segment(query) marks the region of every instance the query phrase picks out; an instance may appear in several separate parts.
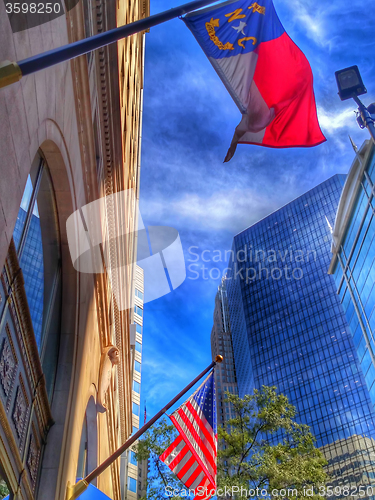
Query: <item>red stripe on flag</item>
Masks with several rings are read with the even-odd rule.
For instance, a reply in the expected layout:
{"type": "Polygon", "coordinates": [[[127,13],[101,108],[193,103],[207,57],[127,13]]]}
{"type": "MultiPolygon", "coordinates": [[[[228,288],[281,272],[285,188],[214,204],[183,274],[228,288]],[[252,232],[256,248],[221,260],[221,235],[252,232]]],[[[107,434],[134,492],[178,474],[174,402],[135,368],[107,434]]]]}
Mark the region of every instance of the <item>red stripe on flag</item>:
{"type": "Polygon", "coordinates": [[[185,483],[185,485],[188,489],[192,485],[199,475],[200,474],[203,472],[204,472],[198,461],[198,466],[192,474],[185,483]]]}
{"type": "MultiPolygon", "coordinates": [[[[202,426],[201,424],[200,427],[207,440],[208,440],[214,450],[218,449],[217,448],[217,444],[214,441],[213,436],[208,430],[204,424],[203,420],[202,422],[202,426]]],[[[189,400],[188,402],[187,400],[186,405],[187,407],[190,411],[193,417],[199,422],[201,421],[201,420],[197,412],[189,400]]]]}
{"type": "Polygon", "coordinates": [[[176,458],[169,464],[169,468],[173,471],[173,470],[185,456],[189,451],[189,447],[187,446],[185,446],[178,454],[176,458]]]}
{"type": "Polygon", "coordinates": [[[199,500],[203,500],[210,499],[213,495],[210,494],[211,490],[215,491],[215,487],[207,477],[204,477],[201,482],[197,487],[196,490],[198,491],[198,495],[199,500]],[[200,491],[202,493],[206,493],[203,495],[199,495],[200,491]],[[201,486],[202,490],[198,490],[201,486]]]}
{"type": "MultiPolygon", "coordinates": [[[[280,37],[260,44],[257,48],[258,58],[254,77],[254,81],[268,107],[275,109],[275,119],[267,126],[261,145],[271,147],[309,147],[317,145],[326,140],[320,128],[317,117],[315,98],[313,88],[313,77],[311,68],[307,59],[303,53],[287,34],[283,33],[280,37]]],[[[240,139],[239,143],[243,143],[240,139]]]]}
{"type": "MultiPolygon", "coordinates": [[[[212,475],[208,469],[206,464],[204,463],[192,444],[191,444],[189,439],[185,432],[174,416],[172,415],[170,418],[180,433],[184,436],[186,436],[186,442],[190,448],[190,449],[196,458],[198,462],[202,468],[202,470],[205,474],[211,478],[212,478],[212,475]]],[[[200,443],[196,443],[197,445],[200,443]]]]}
{"type": "Polygon", "coordinates": [[[179,435],[175,440],[164,452],[159,458],[164,462],[175,448],[180,444],[183,439],[181,435],[179,435]]]}
{"type": "MultiPolygon", "coordinates": [[[[215,447],[212,453],[210,452],[187,416],[181,408],[178,412],[179,415],[182,419],[195,440],[201,449],[204,455],[210,464],[213,470],[216,475],[215,451],[215,447]]],[[[198,415],[198,419],[196,421],[198,424],[200,429],[202,429],[203,424],[201,420],[198,415]]]]}
{"type": "Polygon", "coordinates": [[[195,462],[196,464],[196,460],[195,458],[193,454],[181,470],[177,475],[177,476],[181,480],[195,462]]]}

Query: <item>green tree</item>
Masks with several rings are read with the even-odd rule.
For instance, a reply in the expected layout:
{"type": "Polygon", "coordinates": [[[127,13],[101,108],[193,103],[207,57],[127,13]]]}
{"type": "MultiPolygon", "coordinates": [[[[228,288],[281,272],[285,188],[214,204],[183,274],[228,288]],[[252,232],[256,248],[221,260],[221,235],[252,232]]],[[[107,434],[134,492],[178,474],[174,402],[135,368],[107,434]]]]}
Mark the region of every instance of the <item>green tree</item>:
{"type": "MultiPolygon", "coordinates": [[[[218,436],[221,449],[218,453],[218,466],[217,487],[232,492],[232,499],[263,498],[266,490],[268,497],[292,500],[298,498],[307,498],[304,488],[309,490],[308,498],[321,499],[317,494],[319,487],[325,486],[327,479],[324,467],[327,463],[322,454],[315,446],[315,440],[308,426],[295,423],[296,409],[284,394],[277,394],[275,387],[263,386],[261,390],[255,390],[253,394],[241,398],[234,394],[226,393],[226,401],[232,405],[234,418],[227,421],[226,428],[218,428],[218,436]],[[283,489],[290,490],[283,496],[283,489]],[[277,444],[272,443],[277,436],[277,444]],[[277,489],[278,495],[272,494],[277,489]]],[[[165,499],[165,488],[169,485],[170,491],[183,489],[183,485],[173,473],[158,458],[177,437],[177,430],[164,418],[154,425],[139,442],[137,448],[137,460],[150,459],[150,473],[148,479],[148,498],[155,500],[165,499]]],[[[178,500],[182,497],[171,495],[172,499],[178,500]]]]}
{"type": "Polygon", "coordinates": [[[2,499],[9,495],[9,490],[4,480],[2,479],[0,479],[0,499],[2,499]]]}
{"type": "Polygon", "coordinates": [[[315,439],[307,425],[299,424],[294,421],[296,409],[284,394],[277,394],[275,387],[263,386],[261,390],[255,390],[252,395],[247,395],[242,399],[237,395],[226,393],[226,401],[231,404],[235,417],[227,421],[226,429],[220,428],[217,433],[223,448],[218,453],[218,485],[229,488],[238,487],[248,491],[247,495],[237,498],[253,498],[262,496],[260,490],[267,490],[269,497],[284,498],[283,490],[289,490],[285,498],[307,498],[303,488],[314,489],[314,495],[309,498],[320,498],[317,494],[319,487],[325,486],[327,479],[324,467],[327,463],[321,452],[315,446],[315,439]],[[278,443],[274,445],[272,439],[277,433],[278,443]],[[273,494],[273,490],[277,490],[277,495],[273,494]]]}

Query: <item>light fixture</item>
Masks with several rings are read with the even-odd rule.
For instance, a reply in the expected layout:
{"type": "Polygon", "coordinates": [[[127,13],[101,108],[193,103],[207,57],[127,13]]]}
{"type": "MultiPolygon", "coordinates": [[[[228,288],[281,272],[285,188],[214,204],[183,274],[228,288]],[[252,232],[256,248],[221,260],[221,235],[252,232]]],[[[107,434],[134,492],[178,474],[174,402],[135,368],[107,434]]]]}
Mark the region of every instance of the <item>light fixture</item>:
{"type": "Polygon", "coordinates": [[[358,96],[367,93],[366,89],[363,82],[357,65],[352,66],[335,72],[335,75],[338,88],[338,93],[342,101],[352,98],[358,106],[358,110],[356,114],[357,123],[361,129],[367,128],[374,142],[375,142],[375,103],[370,104],[368,109],[361,101],[358,96]]]}
{"type": "Polygon", "coordinates": [[[336,80],[339,92],[338,92],[341,100],[345,100],[367,93],[367,91],[364,85],[357,65],[349,67],[335,72],[336,80]]]}

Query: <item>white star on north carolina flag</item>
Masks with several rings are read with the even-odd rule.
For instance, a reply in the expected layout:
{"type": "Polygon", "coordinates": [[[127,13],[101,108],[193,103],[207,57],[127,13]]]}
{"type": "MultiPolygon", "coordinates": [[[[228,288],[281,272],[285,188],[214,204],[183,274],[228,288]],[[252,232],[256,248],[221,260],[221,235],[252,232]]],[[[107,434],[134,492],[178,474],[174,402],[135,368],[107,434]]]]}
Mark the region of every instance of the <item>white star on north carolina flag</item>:
{"type": "Polygon", "coordinates": [[[231,27],[237,31],[237,33],[242,33],[244,36],[245,34],[243,30],[245,26],[246,26],[248,25],[244,22],[240,21],[240,23],[238,27],[233,26],[231,27]]]}

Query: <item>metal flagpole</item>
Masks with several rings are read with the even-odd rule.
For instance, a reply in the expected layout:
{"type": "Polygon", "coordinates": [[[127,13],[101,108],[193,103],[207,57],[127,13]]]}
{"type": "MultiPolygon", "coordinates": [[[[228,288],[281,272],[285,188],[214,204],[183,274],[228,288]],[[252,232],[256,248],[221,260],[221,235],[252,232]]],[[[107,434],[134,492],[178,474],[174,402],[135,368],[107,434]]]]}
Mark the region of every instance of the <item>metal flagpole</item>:
{"type": "Polygon", "coordinates": [[[176,396],[161,410],[148,422],[125,442],[120,448],[109,457],[106,460],[83,479],[78,482],[74,485],[72,485],[68,482],[66,494],[66,500],[75,500],[85,491],[90,483],[116,460],[126,450],[147,430],[171,407],[187,392],[208,372],[218,363],[223,362],[223,356],[217,355],[214,361],[203,371],[187,386],[176,396]]]}
{"type": "Polygon", "coordinates": [[[43,53],[17,62],[6,61],[0,62],[0,88],[7,86],[18,81],[24,76],[31,74],[54,65],[74,58],[97,49],[139,32],[144,31],[152,27],[192,11],[213,3],[218,0],[195,0],[188,3],[134,22],[81,40],[43,53]]]}

